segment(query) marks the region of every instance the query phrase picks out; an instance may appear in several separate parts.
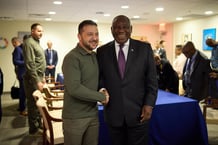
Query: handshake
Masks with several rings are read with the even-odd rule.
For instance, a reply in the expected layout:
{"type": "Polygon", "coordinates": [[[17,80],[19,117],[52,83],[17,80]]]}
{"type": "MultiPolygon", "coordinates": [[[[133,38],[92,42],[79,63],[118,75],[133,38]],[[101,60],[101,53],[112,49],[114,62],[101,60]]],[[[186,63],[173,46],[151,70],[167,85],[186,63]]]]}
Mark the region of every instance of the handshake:
{"type": "Polygon", "coordinates": [[[101,102],[104,106],[108,104],[109,100],[109,96],[110,97],[107,90],[105,88],[101,88],[99,91],[99,92],[104,94],[106,97],[106,99],[105,100],[101,102]]]}

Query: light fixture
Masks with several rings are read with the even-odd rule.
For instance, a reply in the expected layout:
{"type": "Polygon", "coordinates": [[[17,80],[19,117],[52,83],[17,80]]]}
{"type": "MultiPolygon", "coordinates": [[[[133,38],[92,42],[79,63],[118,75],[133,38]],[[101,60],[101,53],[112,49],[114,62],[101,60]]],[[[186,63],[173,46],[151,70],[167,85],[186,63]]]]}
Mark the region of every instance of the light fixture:
{"type": "Polygon", "coordinates": [[[137,15],[136,15],[132,17],[135,19],[139,19],[141,17],[137,15]]]}
{"type": "Polygon", "coordinates": [[[49,18],[45,18],[45,21],[51,21],[53,19],[49,18]]]}
{"type": "Polygon", "coordinates": [[[111,15],[109,14],[104,14],[105,17],[109,17],[111,15]]]}
{"type": "Polygon", "coordinates": [[[52,11],[50,11],[49,14],[52,15],[56,14],[56,12],[52,11]]]}
{"type": "Polygon", "coordinates": [[[62,1],[54,1],[53,4],[60,5],[62,4],[62,1]]]}
{"type": "Polygon", "coordinates": [[[163,7],[159,7],[155,9],[158,13],[159,12],[164,11],[164,8],[163,7]]]}
{"type": "Polygon", "coordinates": [[[209,15],[213,14],[213,11],[205,11],[206,16],[207,15],[209,15]]]}
{"type": "Polygon", "coordinates": [[[179,21],[183,20],[183,18],[181,17],[177,17],[176,20],[179,21]]]}
{"type": "Polygon", "coordinates": [[[124,5],[120,7],[123,9],[128,9],[130,7],[128,5],[124,5]]]}

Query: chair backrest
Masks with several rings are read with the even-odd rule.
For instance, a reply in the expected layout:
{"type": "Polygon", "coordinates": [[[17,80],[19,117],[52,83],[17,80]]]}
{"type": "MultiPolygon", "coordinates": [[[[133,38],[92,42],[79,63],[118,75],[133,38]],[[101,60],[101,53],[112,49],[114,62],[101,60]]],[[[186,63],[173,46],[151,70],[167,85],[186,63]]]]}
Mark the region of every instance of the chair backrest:
{"type": "Polygon", "coordinates": [[[49,113],[48,107],[47,106],[46,101],[43,96],[43,94],[39,91],[37,90],[36,92],[35,90],[33,94],[34,98],[38,98],[36,100],[36,104],[41,115],[43,119],[44,130],[43,133],[44,138],[46,138],[51,145],[54,145],[54,138],[55,138],[54,134],[53,125],[53,121],[58,122],[62,122],[62,119],[53,118],[49,113]]]}

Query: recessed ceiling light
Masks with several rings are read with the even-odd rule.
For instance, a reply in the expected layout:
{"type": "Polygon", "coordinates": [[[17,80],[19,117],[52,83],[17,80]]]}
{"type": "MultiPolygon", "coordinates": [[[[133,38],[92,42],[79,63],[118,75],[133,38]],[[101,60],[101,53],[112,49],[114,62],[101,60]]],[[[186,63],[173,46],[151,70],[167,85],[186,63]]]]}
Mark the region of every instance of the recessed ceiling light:
{"type": "Polygon", "coordinates": [[[54,1],[53,4],[60,5],[62,4],[62,1],[54,1]]]}
{"type": "Polygon", "coordinates": [[[53,19],[49,18],[45,18],[46,21],[51,21],[53,19]]]}
{"type": "Polygon", "coordinates": [[[135,19],[137,19],[141,17],[137,15],[136,15],[132,17],[135,19]]]}
{"type": "Polygon", "coordinates": [[[111,15],[109,14],[104,14],[105,17],[109,17],[111,15]]]}
{"type": "Polygon", "coordinates": [[[128,5],[124,5],[120,7],[123,9],[128,9],[130,7],[128,5]]]}
{"type": "Polygon", "coordinates": [[[157,12],[164,11],[164,8],[163,7],[159,7],[155,9],[157,12]]]}
{"type": "Polygon", "coordinates": [[[179,21],[183,20],[183,18],[181,17],[177,17],[176,20],[179,21]]]}
{"type": "Polygon", "coordinates": [[[205,11],[205,14],[208,15],[213,14],[213,11],[205,11]]]}
{"type": "Polygon", "coordinates": [[[49,14],[53,15],[57,13],[53,11],[51,11],[50,10],[49,14]]]}

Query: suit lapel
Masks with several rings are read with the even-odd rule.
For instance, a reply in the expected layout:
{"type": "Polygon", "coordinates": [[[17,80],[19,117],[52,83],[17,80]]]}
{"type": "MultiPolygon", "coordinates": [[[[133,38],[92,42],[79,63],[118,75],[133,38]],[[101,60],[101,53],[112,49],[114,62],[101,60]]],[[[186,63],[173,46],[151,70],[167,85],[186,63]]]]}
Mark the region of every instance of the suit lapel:
{"type": "Polygon", "coordinates": [[[117,58],[115,47],[115,41],[114,41],[110,44],[112,45],[108,47],[110,47],[109,50],[109,54],[108,52],[109,56],[109,59],[107,59],[112,61],[111,64],[112,62],[112,67],[115,67],[111,69],[114,69],[116,71],[117,75],[121,78],[120,74],[119,69],[117,58]]]}
{"type": "Polygon", "coordinates": [[[125,75],[128,73],[129,67],[130,69],[133,64],[134,66],[133,62],[134,64],[134,59],[136,51],[135,47],[133,46],[136,46],[132,43],[134,43],[130,38],[129,48],[127,57],[125,70],[124,77],[125,79],[125,75]]]}

